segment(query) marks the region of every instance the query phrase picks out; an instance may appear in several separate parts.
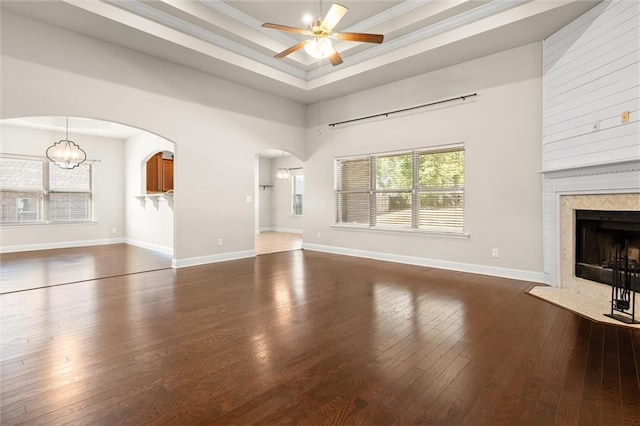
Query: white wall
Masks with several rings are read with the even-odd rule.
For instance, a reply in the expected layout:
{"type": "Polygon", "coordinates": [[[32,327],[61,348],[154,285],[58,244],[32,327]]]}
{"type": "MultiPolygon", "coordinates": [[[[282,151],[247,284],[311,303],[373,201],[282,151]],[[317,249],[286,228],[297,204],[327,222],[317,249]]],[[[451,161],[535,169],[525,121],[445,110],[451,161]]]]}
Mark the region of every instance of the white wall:
{"type": "Polygon", "coordinates": [[[174,151],[173,143],[147,132],[143,132],[134,137],[127,139],[124,145],[125,153],[125,173],[126,179],[124,196],[125,200],[125,206],[126,238],[128,243],[168,253],[173,253],[173,236],[174,228],[173,199],[155,197],[145,198],[139,197],[147,192],[144,183],[146,168],[146,161],[154,154],[160,151],[174,151]]]}
{"type": "Polygon", "coordinates": [[[621,0],[601,3],[547,39],[543,44],[544,58],[544,101],[543,105],[544,123],[543,159],[544,171],[544,270],[547,284],[560,287],[559,221],[558,217],[560,196],[573,194],[640,193],[640,36],[640,2],[621,0]],[[630,111],[629,123],[621,123],[622,111],[630,111]]]}
{"type": "Polygon", "coordinates": [[[174,265],[179,266],[250,256],[254,254],[254,205],[246,197],[255,195],[255,154],[266,149],[276,148],[295,153],[300,158],[306,158],[303,144],[305,123],[304,106],[173,64],[4,11],[2,15],[1,84],[2,118],[42,115],[65,116],[82,116],[121,123],[149,131],[174,142],[176,155],[174,211],[175,221],[174,265]],[[217,243],[220,237],[224,242],[222,246],[217,243]]]}
{"type": "MultiPolygon", "coordinates": [[[[275,179],[276,168],[299,168],[303,167],[303,163],[297,158],[291,155],[285,155],[284,157],[276,158],[272,161],[273,165],[272,173],[274,185],[272,194],[272,209],[273,227],[275,231],[295,233],[302,233],[303,227],[304,209],[302,216],[295,216],[291,214],[292,204],[292,177],[288,180],[279,180],[275,179]]],[[[303,210],[305,197],[303,194],[303,210]]]]}
{"type": "Polygon", "coordinates": [[[272,231],[274,225],[272,217],[272,202],[274,186],[273,186],[275,179],[273,175],[273,167],[271,158],[263,157],[259,157],[258,162],[258,185],[272,185],[268,187],[258,187],[257,192],[258,205],[259,209],[258,216],[259,218],[257,231],[272,231]]]}
{"type": "MultiPolygon", "coordinates": [[[[93,163],[93,189],[94,223],[89,223],[4,226],[0,228],[1,233],[0,250],[4,252],[41,249],[113,242],[121,242],[124,235],[124,210],[122,193],[124,189],[124,152],[122,140],[75,134],[71,132],[68,137],[82,147],[86,152],[89,160],[100,160],[93,163]]],[[[47,148],[53,143],[65,138],[64,132],[60,132],[20,127],[2,123],[0,127],[2,136],[1,153],[44,157],[47,148]]]]}
{"type": "Polygon", "coordinates": [[[309,108],[307,142],[308,159],[305,163],[305,191],[310,195],[305,206],[304,247],[428,265],[542,281],[541,206],[541,113],[542,70],[541,43],[536,43],[316,105],[309,108]],[[465,225],[469,238],[451,238],[425,234],[335,229],[334,157],[455,143],[466,143],[465,225]],[[479,95],[465,101],[388,117],[329,128],[327,123],[418,105],[475,92],[479,95]],[[499,248],[500,258],[491,258],[492,248],[499,248]]]}
{"type": "Polygon", "coordinates": [[[543,163],[545,170],[557,170],[581,166],[605,164],[640,159],[640,15],[640,3],[633,1],[617,1],[601,3],[544,41],[544,130],[543,163]],[[623,125],[621,118],[622,111],[630,111],[630,122],[623,125]]]}

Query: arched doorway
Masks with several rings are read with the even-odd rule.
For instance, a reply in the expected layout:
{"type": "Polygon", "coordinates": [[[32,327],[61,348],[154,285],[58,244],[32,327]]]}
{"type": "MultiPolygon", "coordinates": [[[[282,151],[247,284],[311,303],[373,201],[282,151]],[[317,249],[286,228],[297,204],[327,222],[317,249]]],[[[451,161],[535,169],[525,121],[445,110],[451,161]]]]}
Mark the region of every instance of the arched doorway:
{"type": "Polygon", "coordinates": [[[282,150],[271,149],[262,151],[257,155],[256,164],[257,187],[255,198],[256,202],[255,249],[257,255],[301,249],[304,211],[304,169],[302,161],[293,155],[282,150]]]}
{"type": "MultiPolygon", "coordinates": [[[[136,261],[121,261],[123,270],[117,271],[99,260],[83,263],[91,270],[83,272],[81,279],[95,278],[167,267],[171,267],[174,239],[173,197],[153,198],[142,189],[145,182],[141,165],[153,151],[174,151],[174,144],[149,132],[112,122],[69,116],[68,139],[79,145],[87,154],[87,161],[72,171],[60,170],[44,156],[47,148],[57,141],[67,138],[66,117],[44,117],[28,117],[0,120],[3,142],[0,154],[3,180],[0,184],[3,204],[1,249],[3,253],[18,253],[48,249],[65,249],[92,247],[103,247],[103,254],[107,245],[124,243],[161,254],[155,255],[136,254],[136,261]]],[[[56,286],[60,280],[74,278],[62,277],[48,283],[56,286]]],[[[75,253],[72,257],[80,262],[81,255],[75,253]]],[[[137,250],[128,248],[129,254],[137,250]]],[[[38,280],[33,280],[34,285],[38,286],[38,280]]]]}

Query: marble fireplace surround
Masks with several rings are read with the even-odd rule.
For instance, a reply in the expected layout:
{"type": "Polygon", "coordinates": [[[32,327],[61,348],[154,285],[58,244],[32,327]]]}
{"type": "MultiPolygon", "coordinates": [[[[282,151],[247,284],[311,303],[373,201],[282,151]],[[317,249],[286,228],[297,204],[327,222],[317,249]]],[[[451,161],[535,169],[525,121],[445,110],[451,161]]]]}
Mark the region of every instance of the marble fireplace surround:
{"type": "MultiPolygon", "coordinates": [[[[611,286],[576,277],[574,273],[575,255],[575,210],[601,210],[636,211],[640,210],[640,161],[635,163],[611,167],[555,172],[545,178],[546,213],[545,221],[553,223],[545,223],[545,248],[552,248],[545,256],[545,272],[548,286],[537,286],[530,290],[530,294],[596,321],[640,329],[640,325],[628,325],[603,315],[610,312],[611,286]]],[[[640,321],[640,293],[636,297],[636,321],[640,321]]]]}

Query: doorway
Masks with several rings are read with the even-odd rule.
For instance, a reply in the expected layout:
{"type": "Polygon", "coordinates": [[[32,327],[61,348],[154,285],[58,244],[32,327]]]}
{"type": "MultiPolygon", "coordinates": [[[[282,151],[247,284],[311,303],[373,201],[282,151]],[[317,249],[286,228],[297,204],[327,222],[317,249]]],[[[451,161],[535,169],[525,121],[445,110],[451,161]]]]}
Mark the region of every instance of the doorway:
{"type": "Polygon", "coordinates": [[[256,196],[255,250],[257,255],[267,254],[286,251],[298,250],[302,249],[302,227],[304,211],[304,170],[302,161],[296,157],[282,150],[265,150],[258,154],[256,164],[256,175],[257,179],[256,196]]]}

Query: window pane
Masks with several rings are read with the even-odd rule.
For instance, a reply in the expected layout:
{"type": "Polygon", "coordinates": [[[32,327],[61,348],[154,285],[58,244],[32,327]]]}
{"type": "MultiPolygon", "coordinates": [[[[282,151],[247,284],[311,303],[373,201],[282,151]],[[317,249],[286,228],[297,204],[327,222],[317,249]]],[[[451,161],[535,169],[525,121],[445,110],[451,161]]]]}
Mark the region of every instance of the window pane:
{"type": "Polygon", "coordinates": [[[411,154],[395,155],[376,158],[376,189],[411,189],[413,184],[412,181],[412,158],[411,154]]]}
{"type": "Polygon", "coordinates": [[[370,159],[367,157],[357,159],[343,159],[337,160],[336,169],[337,174],[336,179],[336,189],[341,191],[356,190],[369,190],[371,185],[371,174],[370,159]]]}
{"type": "Polygon", "coordinates": [[[303,182],[304,178],[303,175],[293,175],[293,215],[302,215],[303,197],[303,182]]]}
{"type": "Polygon", "coordinates": [[[419,169],[418,184],[419,188],[452,188],[464,186],[464,150],[451,151],[428,153],[418,153],[419,161],[419,169]]]}
{"type": "Polygon", "coordinates": [[[422,192],[417,195],[420,203],[418,214],[419,229],[427,230],[461,232],[464,230],[463,225],[463,213],[464,195],[462,191],[445,191],[441,192],[422,192]]]}
{"type": "Polygon", "coordinates": [[[33,160],[4,158],[0,158],[0,188],[4,189],[23,190],[43,190],[43,162],[40,160],[33,160]]]}
{"type": "Polygon", "coordinates": [[[376,194],[376,219],[375,224],[379,227],[394,227],[411,228],[412,223],[411,206],[411,192],[397,193],[380,193],[376,194]]]}
{"type": "Polygon", "coordinates": [[[53,163],[49,163],[49,190],[53,191],[76,192],[90,192],[91,188],[91,178],[90,165],[84,164],[72,169],[63,169],[57,166],[53,163]]]}
{"type": "Polygon", "coordinates": [[[350,223],[355,224],[369,224],[369,192],[364,193],[338,193],[336,205],[337,207],[337,223],[342,223],[346,224],[350,223]]]}
{"type": "Polygon", "coordinates": [[[42,192],[0,192],[1,216],[1,223],[37,222],[42,220],[42,192]]]}
{"type": "Polygon", "coordinates": [[[91,195],[87,193],[50,193],[49,195],[48,216],[50,221],[81,221],[90,219],[90,207],[91,195]]]}

